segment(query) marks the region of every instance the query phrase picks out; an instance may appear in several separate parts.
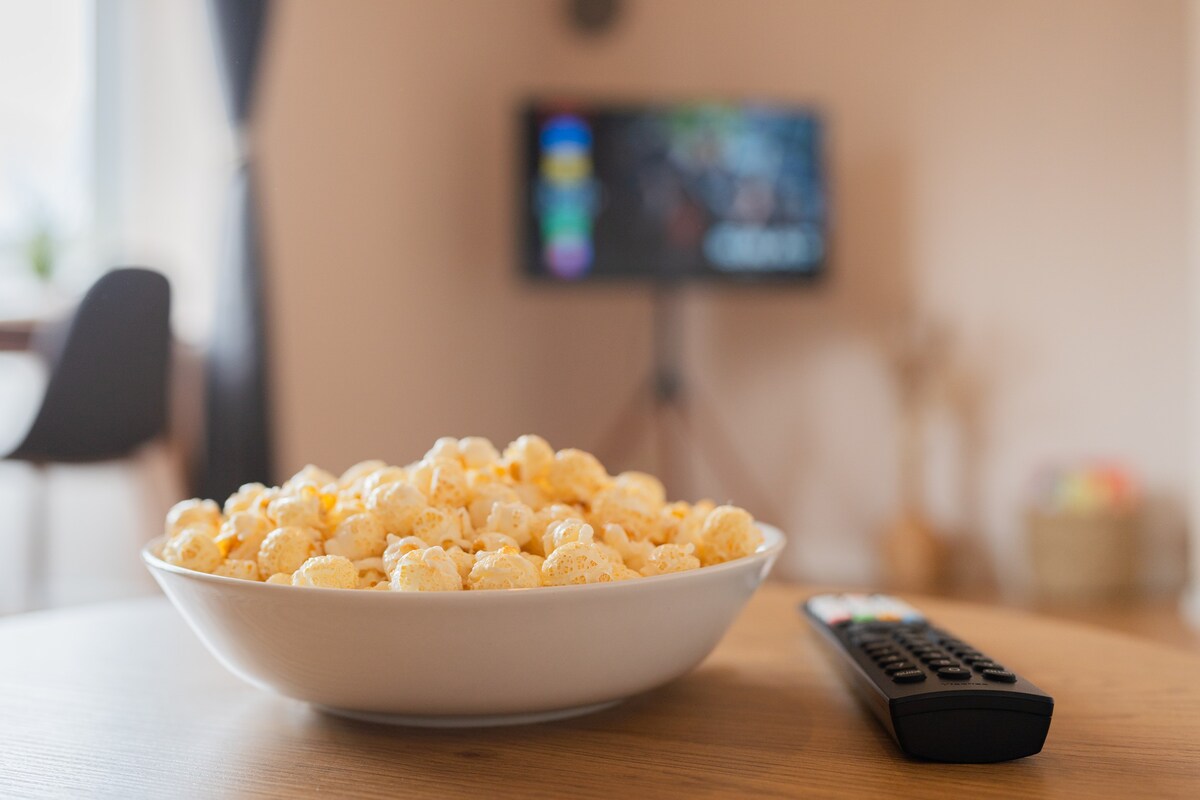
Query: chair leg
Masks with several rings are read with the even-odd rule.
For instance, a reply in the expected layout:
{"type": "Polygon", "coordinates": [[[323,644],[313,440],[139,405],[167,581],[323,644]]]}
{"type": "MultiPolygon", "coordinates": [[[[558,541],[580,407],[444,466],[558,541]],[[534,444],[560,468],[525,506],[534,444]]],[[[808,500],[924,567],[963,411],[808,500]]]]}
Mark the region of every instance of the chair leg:
{"type": "Polygon", "coordinates": [[[49,511],[49,490],[46,466],[41,463],[32,463],[34,474],[34,487],[31,493],[31,520],[27,552],[27,563],[24,608],[25,612],[45,608],[48,598],[48,565],[50,526],[49,511]]]}

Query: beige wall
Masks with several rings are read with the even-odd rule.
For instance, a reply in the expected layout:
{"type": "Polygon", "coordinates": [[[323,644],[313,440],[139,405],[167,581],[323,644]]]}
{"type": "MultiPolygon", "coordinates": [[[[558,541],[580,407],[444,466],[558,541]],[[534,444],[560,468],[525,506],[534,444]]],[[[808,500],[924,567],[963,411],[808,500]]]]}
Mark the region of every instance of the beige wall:
{"type": "MultiPolygon", "coordinates": [[[[871,541],[895,506],[894,392],[887,368],[887,344],[915,313],[937,321],[955,336],[944,390],[929,404],[932,502],[939,522],[998,563],[1008,585],[1020,584],[1019,506],[1034,468],[1053,458],[1100,454],[1128,460],[1167,501],[1154,535],[1170,539],[1185,482],[1188,359],[1184,150],[1185,36],[1182,3],[1097,0],[1004,3],[759,0],[632,0],[619,28],[601,41],[581,40],[562,25],[558,1],[359,2],[286,4],[277,18],[258,131],[267,218],[280,456],[285,469],[312,460],[337,469],[366,456],[408,461],[442,433],[482,433],[501,441],[534,429],[558,444],[596,448],[649,362],[650,302],[636,285],[566,292],[523,285],[513,278],[513,109],[519,98],[542,89],[650,98],[750,95],[818,104],[828,115],[837,240],[832,279],[820,291],[694,290],[687,299],[689,370],[705,403],[695,409],[707,451],[722,427],[737,441],[748,475],[727,460],[674,490],[733,497],[776,517],[793,536],[786,569],[831,580],[869,579],[873,570],[871,541]]],[[[1177,562],[1164,545],[1150,566],[1157,580],[1171,579],[1177,562]]],[[[617,466],[654,466],[643,446],[617,466]]]]}
{"type": "MultiPolygon", "coordinates": [[[[1196,152],[1200,141],[1200,76],[1200,0],[1188,0],[1186,25],[1188,41],[1187,64],[1189,90],[1187,100],[1188,124],[1187,172],[1188,176],[1188,222],[1200,219],[1200,155],[1196,152]]],[[[1200,628],[1200,524],[1200,472],[1194,468],[1200,461],[1200,406],[1192,402],[1190,409],[1190,432],[1189,518],[1192,522],[1190,533],[1190,588],[1183,598],[1182,609],[1195,627],[1200,628]]],[[[1189,224],[1190,235],[1188,242],[1190,318],[1189,338],[1193,342],[1200,342],[1200,225],[1189,224]]],[[[1196,398],[1200,380],[1200,347],[1192,346],[1190,370],[1192,397],[1196,398]]]]}

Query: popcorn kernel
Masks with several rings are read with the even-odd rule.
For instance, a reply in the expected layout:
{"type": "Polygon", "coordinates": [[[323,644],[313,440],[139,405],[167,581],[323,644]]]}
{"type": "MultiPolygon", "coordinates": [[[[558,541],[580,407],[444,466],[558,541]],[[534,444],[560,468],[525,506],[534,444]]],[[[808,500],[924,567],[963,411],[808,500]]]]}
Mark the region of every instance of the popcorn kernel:
{"type": "Polygon", "coordinates": [[[462,580],[454,561],[439,545],[422,550],[417,550],[404,554],[399,561],[391,578],[391,590],[396,591],[462,591],[462,580]]]}
{"type": "Polygon", "coordinates": [[[754,524],[753,517],[742,508],[726,505],[713,509],[705,519],[699,535],[697,554],[701,563],[706,566],[721,563],[752,554],[763,541],[763,537],[754,524]]]}
{"type": "Polygon", "coordinates": [[[209,533],[210,529],[206,524],[193,527],[187,527],[181,530],[163,546],[162,559],[169,564],[205,573],[213,572],[220,564],[223,558],[220,550],[213,537],[209,533]]]}
{"type": "Polygon", "coordinates": [[[324,555],[309,558],[293,573],[291,582],[293,586],[303,586],[321,588],[355,589],[358,585],[359,572],[350,560],[340,555],[324,555]]]}

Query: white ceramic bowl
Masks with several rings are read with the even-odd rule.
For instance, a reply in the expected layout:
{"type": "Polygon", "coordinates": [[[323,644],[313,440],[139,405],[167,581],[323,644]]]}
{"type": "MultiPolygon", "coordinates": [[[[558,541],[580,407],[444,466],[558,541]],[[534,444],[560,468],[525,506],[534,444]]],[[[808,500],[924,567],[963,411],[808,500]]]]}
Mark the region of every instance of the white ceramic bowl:
{"type": "Polygon", "coordinates": [[[204,574],[169,565],[159,558],[161,538],[145,546],[142,556],[155,579],[213,655],[231,671],[251,683],[341,714],[394,723],[443,726],[507,724],[565,717],[596,710],[685,675],[707,656],[770,570],[785,542],[781,532],[763,524],[764,544],[751,556],[698,570],[618,583],[536,589],[441,593],[401,593],[280,586],[204,574]]]}

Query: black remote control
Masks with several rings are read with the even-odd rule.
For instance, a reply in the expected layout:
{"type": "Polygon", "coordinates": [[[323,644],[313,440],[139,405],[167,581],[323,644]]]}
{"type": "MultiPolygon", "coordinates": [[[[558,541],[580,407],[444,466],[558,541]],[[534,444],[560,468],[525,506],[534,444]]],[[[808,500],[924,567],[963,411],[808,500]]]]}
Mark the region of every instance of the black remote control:
{"type": "Polygon", "coordinates": [[[914,608],[893,597],[875,594],[822,594],[812,597],[801,607],[813,626],[833,649],[848,680],[906,754],[917,758],[952,763],[986,763],[1022,758],[1040,752],[1048,732],[1053,708],[1053,698],[956,636],[931,624],[914,608]]]}

